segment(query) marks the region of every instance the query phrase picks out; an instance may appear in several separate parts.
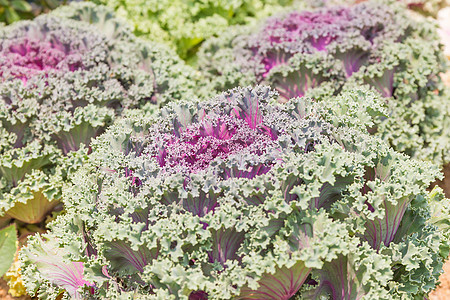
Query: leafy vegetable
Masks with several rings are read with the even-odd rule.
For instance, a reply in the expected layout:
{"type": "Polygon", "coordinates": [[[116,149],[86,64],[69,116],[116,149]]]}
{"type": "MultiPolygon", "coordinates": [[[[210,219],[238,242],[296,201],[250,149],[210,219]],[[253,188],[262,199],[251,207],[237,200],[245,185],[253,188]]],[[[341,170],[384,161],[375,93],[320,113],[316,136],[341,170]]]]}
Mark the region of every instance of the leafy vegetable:
{"type": "Polygon", "coordinates": [[[338,95],[341,91],[363,86],[369,87],[383,96],[389,108],[388,118],[382,117],[376,120],[376,125],[371,131],[390,143],[397,150],[417,158],[429,160],[443,165],[450,160],[450,137],[447,128],[450,112],[447,104],[448,94],[439,75],[446,70],[446,60],[442,52],[435,26],[427,21],[411,18],[406,8],[400,4],[389,1],[368,1],[351,6],[327,6],[309,11],[295,11],[267,19],[262,25],[256,28],[248,27],[237,28],[205,42],[199,52],[199,65],[201,70],[210,81],[210,88],[215,91],[251,84],[262,83],[272,85],[280,94],[279,101],[284,102],[293,97],[308,96],[321,101],[327,101],[331,95],[338,95]]]}
{"type": "Polygon", "coordinates": [[[49,300],[64,290],[68,296],[86,298],[202,299],[282,299],[330,296],[340,299],[355,298],[381,299],[423,297],[436,285],[443,261],[448,255],[448,226],[440,221],[449,214],[448,207],[437,204],[444,199],[438,189],[429,194],[426,189],[439,173],[433,164],[413,160],[394,151],[377,138],[360,130],[373,123],[371,117],[383,112],[373,92],[362,90],[345,93],[319,103],[305,97],[292,99],[283,104],[276,103],[278,95],[265,86],[230,89],[207,101],[183,101],[167,105],[156,118],[131,117],[120,121],[92,142],[92,152],[86,163],[73,177],[73,184],[63,192],[67,214],[50,224],[50,233],[32,238],[20,254],[25,284],[29,293],[49,300]],[[69,267],[77,265],[77,272],[70,272],[69,267]]]}
{"type": "Polygon", "coordinates": [[[170,100],[193,95],[193,71],[178,59],[173,52],[160,45],[136,39],[125,24],[115,18],[111,10],[88,3],[74,3],[69,6],[56,10],[52,14],[41,16],[32,21],[18,22],[0,29],[0,157],[0,214],[6,214],[25,223],[41,223],[46,215],[58,205],[62,187],[68,175],[81,164],[90,150],[88,146],[92,138],[96,137],[119,116],[130,113],[133,109],[142,108],[148,113],[170,100]]]}

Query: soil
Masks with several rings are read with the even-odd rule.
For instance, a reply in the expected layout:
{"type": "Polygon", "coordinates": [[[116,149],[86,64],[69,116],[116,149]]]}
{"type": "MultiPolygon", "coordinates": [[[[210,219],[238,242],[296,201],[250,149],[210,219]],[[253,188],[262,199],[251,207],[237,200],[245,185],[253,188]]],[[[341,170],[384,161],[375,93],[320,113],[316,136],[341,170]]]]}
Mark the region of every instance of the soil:
{"type": "Polygon", "coordinates": [[[450,200],[450,164],[447,164],[442,170],[444,174],[444,179],[441,181],[437,181],[430,186],[433,187],[436,185],[440,186],[443,189],[447,199],[448,197],[450,200]]]}
{"type": "Polygon", "coordinates": [[[444,272],[439,278],[441,283],[436,289],[436,290],[431,293],[430,292],[429,299],[432,300],[443,300],[450,299],[450,260],[446,260],[448,261],[444,264],[444,272]]]}

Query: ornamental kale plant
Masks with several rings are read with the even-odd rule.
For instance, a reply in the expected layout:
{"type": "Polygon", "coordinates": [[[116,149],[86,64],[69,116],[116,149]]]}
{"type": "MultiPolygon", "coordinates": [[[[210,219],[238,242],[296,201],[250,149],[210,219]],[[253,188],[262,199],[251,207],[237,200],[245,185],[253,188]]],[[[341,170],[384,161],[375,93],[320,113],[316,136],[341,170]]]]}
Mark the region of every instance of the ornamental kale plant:
{"type": "MultiPolygon", "coordinates": [[[[405,5],[411,10],[424,16],[430,16],[436,18],[440,10],[450,5],[450,0],[392,0],[395,1],[400,2],[405,5]]],[[[307,2],[309,6],[314,7],[318,7],[326,5],[330,5],[355,4],[363,2],[368,0],[300,0],[307,2]]]]}
{"type": "Polygon", "coordinates": [[[200,69],[210,80],[212,90],[221,90],[239,85],[265,83],[275,88],[280,94],[280,101],[284,102],[293,97],[310,96],[317,100],[326,100],[344,90],[359,86],[369,87],[381,94],[389,107],[388,116],[378,119],[372,131],[390,143],[396,150],[418,158],[430,160],[442,165],[450,161],[450,136],[446,128],[450,119],[449,92],[444,87],[439,75],[446,70],[445,59],[434,24],[413,19],[408,14],[406,8],[399,4],[382,1],[371,1],[352,6],[332,6],[310,11],[296,11],[269,19],[256,29],[241,27],[205,42],[199,54],[200,69]]]}
{"type": "Polygon", "coordinates": [[[278,95],[265,86],[237,88],[223,93],[208,101],[172,103],[163,108],[158,118],[131,118],[120,121],[95,140],[88,161],[73,177],[73,185],[65,190],[64,197],[67,214],[50,224],[50,233],[33,237],[20,253],[22,273],[28,292],[43,299],[52,299],[60,294],[77,299],[286,299],[318,299],[325,296],[334,299],[393,299],[423,297],[436,285],[448,247],[448,234],[444,220],[448,215],[448,206],[441,206],[442,195],[437,189],[430,193],[425,189],[438,174],[437,168],[429,163],[416,161],[394,151],[377,138],[364,133],[358,126],[374,124],[369,119],[378,109],[373,105],[359,106],[358,96],[369,103],[373,93],[362,90],[342,94],[335,100],[342,104],[338,113],[306,97],[290,99],[285,105],[275,102],[278,95]],[[368,121],[357,123],[356,114],[366,117],[368,121]]]}
{"type": "Polygon", "coordinates": [[[5,215],[26,223],[41,223],[44,218],[59,202],[62,186],[68,174],[81,164],[89,150],[88,146],[91,139],[99,135],[117,117],[132,109],[143,108],[148,112],[171,99],[178,99],[188,92],[193,85],[188,78],[193,73],[171,51],[162,46],[136,39],[125,25],[115,18],[108,9],[90,4],[74,4],[50,15],[41,16],[32,21],[18,22],[0,29],[0,215],[5,215]],[[73,12],[69,17],[67,10],[73,12]]]}
{"type": "Polygon", "coordinates": [[[254,23],[258,19],[262,18],[281,10],[283,6],[290,4],[293,0],[238,0],[234,1],[222,0],[187,1],[181,0],[142,0],[138,1],[120,0],[98,0],[94,2],[106,5],[114,9],[119,16],[129,20],[133,27],[134,33],[154,41],[165,43],[175,50],[184,59],[194,59],[199,46],[205,38],[218,35],[227,30],[229,25],[254,23]]]}

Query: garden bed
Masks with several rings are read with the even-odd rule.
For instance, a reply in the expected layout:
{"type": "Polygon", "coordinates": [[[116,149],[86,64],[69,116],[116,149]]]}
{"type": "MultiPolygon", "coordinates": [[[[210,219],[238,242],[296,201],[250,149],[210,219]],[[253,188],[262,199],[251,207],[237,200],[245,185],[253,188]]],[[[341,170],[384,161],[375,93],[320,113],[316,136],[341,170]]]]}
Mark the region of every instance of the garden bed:
{"type": "MultiPolygon", "coordinates": [[[[43,15],[18,15],[0,27],[0,259],[0,299],[121,299],[125,298],[222,300],[227,299],[450,299],[450,262],[446,263],[450,241],[450,198],[450,108],[450,72],[448,67],[450,31],[450,11],[440,4],[432,7],[387,0],[248,0],[236,0],[234,6],[212,0],[192,1],[192,8],[182,0],[161,0],[156,11],[134,18],[147,1],[131,1],[125,7],[110,0],[72,2],[43,15]],[[20,17],[32,19],[15,23],[20,17]]],[[[18,3],[26,10],[30,0],[13,0],[18,3]]],[[[0,23],[3,10],[0,2],[0,23]]]]}

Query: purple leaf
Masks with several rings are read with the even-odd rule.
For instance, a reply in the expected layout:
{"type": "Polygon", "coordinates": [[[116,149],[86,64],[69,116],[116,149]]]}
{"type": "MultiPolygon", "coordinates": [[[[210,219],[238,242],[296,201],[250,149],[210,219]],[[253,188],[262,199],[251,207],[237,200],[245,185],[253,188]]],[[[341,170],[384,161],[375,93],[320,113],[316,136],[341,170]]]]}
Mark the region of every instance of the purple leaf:
{"type": "Polygon", "coordinates": [[[275,274],[265,274],[259,282],[260,287],[254,291],[248,287],[241,289],[241,295],[236,299],[280,300],[288,300],[296,294],[308,276],[311,270],[305,266],[303,262],[299,261],[293,267],[289,268],[284,267],[282,268],[276,268],[275,274]]]}
{"type": "Polygon", "coordinates": [[[153,249],[149,250],[146,246],[141,246],[138,251],[133,250],[126,242],[122,241],[115,241],[107,243],[106,251],[104,249],[104,255],[110,262],[110,271],[117,271],[123,274],[130,275],[139,272],[143,272],[145,266],[158,256],[159,250],[157,249],[153,249]]]}
{"type": "Polygon", "coordinates": [[[213,231],[212,236],[212,250],[208,252],[208,256],[211,263],[216,262],[220,263],[224,267],[226,267],[226,260],[234,260],[238,259],[237,251],[240,247],[244,239],[245,234],[242,232],[237,232],[233,229],[221,229],[217,231],[213,231]]]}
{"type": "Polygon", "coordinates": [[[324,76],[320,74],[315,74],[312,70],[308,69],[304,66],[300,66],[300,68],[293,71],[289,72],[287,76],[279,76],[279,74],[272,73],[269,80],[271,83],[279,93],[282,98],[286,101],[292,98],[299,97],[303,97],[308,90],[316,87],[326,80],[324,76]]]}
{"type": "MultiPolygon", "coordinates": [[[[377,250],[383,245],[388,246],[394,239],[401,222],[409,204],[410,204],[414,197],[403,196],[401,199],[390,199],[390,195],[386,193],[386,194],[378,196],[383,200],[381,209],[384,210],[384,218],[366,219],[364,238],[369,244],[373,248],[377,250]]],[[[367,183],[377,179],[383,181],[388,181],[391,174],[391,166],[379,163],[375,168],[367,168],[366,171],[365,178],[367,181],[362,190],[363,195],[372,191],[369,187],[367,183]]],[[[370,203],[366,203],[370,212],[374,212],[375,208],[370,203]]]]}
{"type": "Polygon", "coordinates": [[[208,300],[208,294],[206,292],[202,291],[195,291],[190,294],[188,300],[208,300]]]}
{"type": "Polygon", "coordinates": [[[405,197],[395,205],[391,204],[391,202],[384,199],[383,204],[385,216],[381,219],[376,217],[374,220],[366,220],[364,239],[375,249],[379,249],[382,244],[388,246],[394,239],[401,222],[408,206],[411,201],[410,198],[405,197]]]}
{"type": "Polygon", "coordinates": [[[346,74],[347,78],[351,76],[353,73],[358,71],[362,65],[364,65],[368,61],[370,53],[367,51],[355,48],[342,53],[340,52],[336,54],[336,58],[342,61],[346,74]]]}
{"type": "Polygon", "coordinates": [[[370,78],[368,77],[364,78],[364,82],[372,86],[384,97],[392,97],[394,92],[394,80],[395,68],[391,69],[389,69],[384,71],[382,75],[379,77],[370,78]]]}
{"type": "Polygon", "coordinates": [[[264,66],[265,71],[262,75],[263,78],[266,78],[271,69],[272,69],[277,66],[282,65],[286,65],[293,54],[289,53],[286,53],[282,50],[281,50],[275,49],[277,50],[270,51],[264,55],[262,56],[261,61],[264,66]]]}
{"type": "Polygon", "coordinates": [[[31,261],[34,262],[39,272],[51,283],[63,289],[74,299],[83,299],[82,295],[78,290],[83,287],[94,287],[94,284],[84,279],[83,275],[84,269],[83,262],[67,262],[64,260],[65,250],[55,246],[52,240],[44,242],[41,238],[38,238],[39,245],[38,243],[39,250],[33,254],[27,251],[27,253],[31,261]]]}

